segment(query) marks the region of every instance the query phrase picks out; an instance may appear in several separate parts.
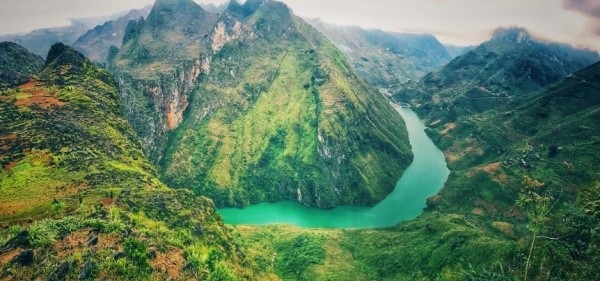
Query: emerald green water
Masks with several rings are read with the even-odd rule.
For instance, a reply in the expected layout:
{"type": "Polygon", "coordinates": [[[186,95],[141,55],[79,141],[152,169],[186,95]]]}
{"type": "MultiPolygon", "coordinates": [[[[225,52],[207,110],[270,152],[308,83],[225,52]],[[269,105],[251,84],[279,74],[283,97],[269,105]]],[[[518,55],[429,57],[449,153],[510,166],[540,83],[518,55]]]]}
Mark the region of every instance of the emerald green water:
{"type": "Polygon", "coordinates": [[[301,227],[320,228],[376,228],[392,226],[402,221],[415,218],[422,213],[427,197],[434,195],[441,189],[449,174],[443,153],[437,148],[424,132],[424,126],[418,117],[411,109],[396,107],[398,111],[405,120],[414,157],[413,161],[397,183],[395,189],[382,201],[373,207],[341,206],[328,210],[308,207],[293,201],[283,201],[272,203],[262,203],[249,206],[243,209],[233,208],[222,208],[218,209],[225,222],[231,224],[289,224],[301,227]]]}

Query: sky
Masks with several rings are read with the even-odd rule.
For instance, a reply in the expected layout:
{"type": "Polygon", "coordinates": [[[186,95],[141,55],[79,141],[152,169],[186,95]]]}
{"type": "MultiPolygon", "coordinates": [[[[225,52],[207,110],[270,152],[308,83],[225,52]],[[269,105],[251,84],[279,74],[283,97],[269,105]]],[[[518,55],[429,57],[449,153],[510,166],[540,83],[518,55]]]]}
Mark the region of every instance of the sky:
{"type": "MultiPolygon", "coordinates": [[[[542,39],[566,43],[576,46],[600,51],[600,0],[342,0],[282,0],[299,16],[311,18],[320,18],[327,22],[343,25],[356,25],[366,28],[376,28],[395,32],[424,33],[435,35],[441,42],[457,45],[476,45],[488,39],[497,27],[521,26],[526,28],[535,36],[542,39]]],[[[152,4],[152,0],[0,0],[0,34],[28,32],[36,28],[60,26],[69,24],[71,18],[94,17],[108,15],[152,4]]],[[[196,2],[220,4],[226,0],[196,0],[196,2]]]]}

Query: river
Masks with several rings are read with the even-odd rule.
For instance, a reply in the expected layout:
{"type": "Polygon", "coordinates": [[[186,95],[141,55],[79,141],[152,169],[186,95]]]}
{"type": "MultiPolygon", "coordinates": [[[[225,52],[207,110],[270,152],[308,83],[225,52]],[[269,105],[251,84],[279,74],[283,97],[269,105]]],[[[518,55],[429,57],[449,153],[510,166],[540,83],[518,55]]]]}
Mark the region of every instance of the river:
{"type": "Polygon", "coordinates": [[[439,150],[424,132],[425,126],[414,112],[407,108],[395,107],[406,122],[410,142],[415,159],[402,175],[395,188],[384,200],[372,207],[348,206],[341,206],[328,210],[308,207],[293,201],[283,201],[272,203],[262,203],[248,206],[244,209],[232,208],[223,208],[217,209],[227,224],[254,224],[258,225],[273,224],[291,224],[299,227],[314,228],[377,228],[393,226],[403,221],[415,218],[421,214],[426,205],[427,197],[434,195],[439,191],[444,184],[449,174],[443,153],[439,150]]]}

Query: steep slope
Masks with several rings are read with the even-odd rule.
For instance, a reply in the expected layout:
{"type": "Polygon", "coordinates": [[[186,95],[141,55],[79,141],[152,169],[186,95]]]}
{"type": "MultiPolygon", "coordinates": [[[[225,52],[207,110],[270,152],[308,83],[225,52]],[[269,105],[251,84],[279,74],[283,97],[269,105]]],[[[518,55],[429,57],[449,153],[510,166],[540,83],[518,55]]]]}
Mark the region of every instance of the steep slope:
{"type": "Polygon", "coordinates": [[[358,74],[376,87],[387,88],[394,85],[402,84],[408,81],[418,79],[448,63],[451,59],[444,46],[434,37],[430,35],[396,33],[379,30],[366,30],[359,27],[349,26],[338,26],[326,23],[319,19],[313,19],[308,21],[336,45],[347,57],[358,74]]]}
{"type": "Polygon", "coordinates": [[[532,37],[523,28],[511,28],[507,29],[499,28],[494,34],[492,39],[482,44],[473,50],[455,59],[438,71],[433,72],[424,77],[421,81],[407,86],[396,95],[397,101],[410,102],[417,107],[423,113],[429,115],[428,119],[432,121],[442,118],[451,120],[458,116],[478,113],[501,106],[510,102],[512,98],[531,93],[559,80],[568,74],[592,64],[600,59],[597,52],[574,49],[570,46],[553,43],[542,42],[532,37]]]}
{"type": "Polygon", "coordinates": [[[165,180],[174,186],[191,187],[200,194],[209,194],[217,205],[242,206],[252,203],[286,199],[298,201],[307,205],[329,208],[343,204],[373,204],[381,200],[393,189],[403,170],[411,161],[403,121],[385,99],[355,76],[341,53],[313,28],[292,14],[286,5],[273,1],[248,1],[242,6],[233,3],[219,21],[210,37],[213,52],[210,71],[202,76],[187,113],[187,118],[175,132],[162,164],[165,180]]]}
{"type": "Polygon", "coordinates": [[[373,204],[382,199],[392,190],[411,157],[403,121],[386,100],[355,76],[341,53],[315,30],[293,15],[287,6],[275,1],[246,1],[243,5],[233,1],[221,16],[210,15],[189,0],[161,1],[156,3],[147,20],[130,26],[132,36],[126,36],[123,47],[111,63],[122,81],[123,97],[128,118],[142,138],[147,152],[160,166],[164,178],[171,186],[193,188],[197,193],[209,196],[220,206],[239,206],[263,201],[289,199],[320,207],[331,207],[342,204],[373,204]],[[198,21],[193,34],[173,27],[187,18],[198,21]],[[158,17],[170,20],[160,25],[152,24],[158,17]],[[136,50],[147,49],[141,61],[136,50]],[[151,51],[157,46],[170,52],[151,51]]]}
{"type": "Polygon", "coordinates": [[[507,222],[518,226],[527,223],[523,233],[553,238],[543,239],[536,244],[530,242],[535,251],[532,257],[530,276],[551,276],[557,279],[595,280],[599,275],[592,265],[598,263],[599,239],[590,226],[599,224],[600,173],[597,168],[600,162],[600,63],[596,63],[561,80],[529,96],[516,99],[504,106],[478,115],[461,117],[451,123],[442,124],[429,133],[444,151],[452,172],[445,186],[440,193],[428,200],[428,206],[437,212],[471,214],[489,227],[496,221],[507,222]],[[543,265],[544,271],[537,268],[543,265]]]}
{"type": "Polygon", "coordinates": [[[73,48],[79,51],[92,61],[97,62],[106,62],[108,58],[109,52],[111,46],[120,47],[122,43],[128,23],[132,20],[138,20],[147,16],[150,11],[150,6],[142,9],[132,10],[125,15],[115,20],[108,21],[93,28],[77,39],[73,44],[73,48]]]}
{"type": "Polygon", "coordinates": [[[210,200],[193,196],[189,191],[167,189],[156,177],[156,170],[144,156],[135,133],[122,116],[115,81],[109,73],[99,68],[69,47],[57,42],[50,50],[44,69],[27,83],[17,88],[1,91],[0,99],[0,184],[0,279],[50,280],[81,279],[206,279],[213,275],[236,275],[248,278],[249,269],[241,269],[242,258],[237,247],[210,200]]]}
{"type": "Polygon", "coordinates": [[[158,0],[154,5],[147,18],[129,22],[120,50],[113,49],[109,63],[111,69],[116,75],[120,84],[121,96],[125,109],[126,117],[142,140],[143,148],[152,161],[158,163],[167,144],[167,133],[175,128],[183,121],[183,114],[189,103],[190,92],[201,72],[207,72],[210,66],[210,60],[207,55],[206,38],[213,28],[218,16],[208,13],[193,1],[181,0],[158,0]]]}
{"type": "Polygon", "coordinates": [[[30,52],[18,44],[10,42],[2,42],[0,45],[0,89],[18,85],[27,82],[30,76],[40,71],[43,66],[44,62],[42,58],[30,52]]]}

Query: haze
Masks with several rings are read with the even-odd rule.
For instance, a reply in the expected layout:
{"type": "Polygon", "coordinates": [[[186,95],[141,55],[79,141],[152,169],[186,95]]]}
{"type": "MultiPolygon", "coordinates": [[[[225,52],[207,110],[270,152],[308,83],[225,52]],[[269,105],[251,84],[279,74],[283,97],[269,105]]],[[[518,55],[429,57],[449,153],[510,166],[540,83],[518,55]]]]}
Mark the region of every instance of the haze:
{"type": "MultiPolygon", "coordinates": [[[[522,26],[538,37],[549,40],[567,43],[600,51],[600,1],[594,0],[454,0],[380,0],[376,1],[360,0],[336,1],[310,0],[283,0],[299,15],[303,17],[320,18],[327,22],[343,25],[356,25],[368,28],[377,28],[391,31],[434,34],[441,42],[459,45],[472,45],[477,44],[489,38],[492,31],[499,26],[522,26]]],[[[114,0],[92,1],[73,0],[53,1],[25,0],[3,0],[0,16],[0,34],[23,33],[37,28],[61,26],[69,24],[71,18],[95,17],[113,14],[135,8],[140,8],[153,3],[153,0],[114,0]]],[[[221,4],[223,0],[203,0],[196,2],[221,4]]]]}

